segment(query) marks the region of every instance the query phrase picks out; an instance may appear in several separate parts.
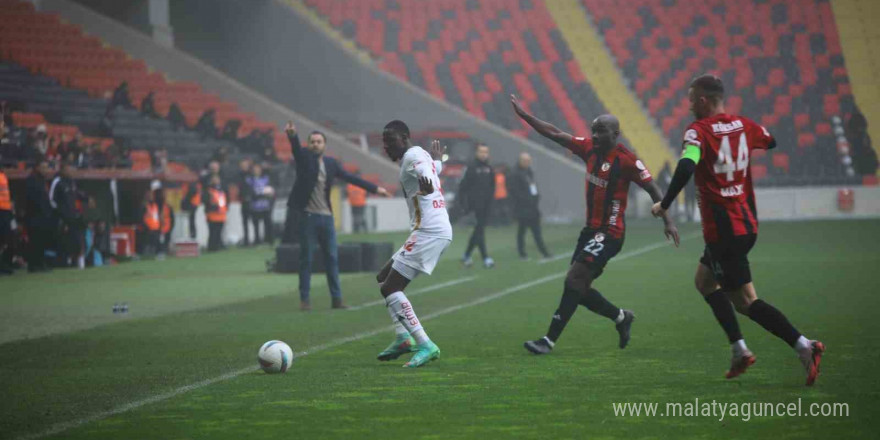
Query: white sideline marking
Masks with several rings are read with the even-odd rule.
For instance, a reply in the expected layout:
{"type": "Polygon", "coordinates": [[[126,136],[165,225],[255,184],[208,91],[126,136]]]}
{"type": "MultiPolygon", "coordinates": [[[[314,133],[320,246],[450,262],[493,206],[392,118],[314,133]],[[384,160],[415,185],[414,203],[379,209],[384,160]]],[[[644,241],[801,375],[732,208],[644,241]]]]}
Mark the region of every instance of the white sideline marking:
{"type": "MultiPolygon", "coordinates": [[[[673,243],[667,240],[667,241],[658,242],[635,250],[630,253],[625,253],[613,259],[614,261],[618,261],[624,258],[628,258],[632,256],[640,255],[644,253],[664,246],[673,243]]],[[[557,261],[564,258],[571,258],[572,253],[566,253],[562,254],[558,254],[546,259],[539,260],[537,264],[545,264],[557,261]]],[[[680,236],[680,241],[684,241],[702,235],[702,231],[699,231],[680,236]]]]}
{"type": "MultiPolygon", "coordinates": [[[[150,404],[166,400],[197,389],[240,376],[258,370],[259,366],[253,366],[223,374],[219,376],[176,388],[170,391],[128,403],[107,411],[100,412],[80,419],[59,423],[42,432],[20,436],[19,440],[28,440],[41,438],[53,435],[93,422],[131,411],[150,404]]],[[[562,271],[511,287],[495,293],[464,303],[446,308],[423,316],[420,321],[426,321],[467,308],[483,304],[503,297],[565,276],[568,271],[562,271]]],[[[296,353],[298,357],[310,355],[351,342],[357,341],[393,330],[393,326],[389,325],[373,330],[359,333],[309,348],[304,351],[296,353]]],[[[615,261],[621,261],[668,245],[667,241],[662,241],[616,256],[615,261]]],[[[681,237],[682,241],[696,237],[702,233],[693,233],[681,237]]],[[[442,283],[420,290],[422,292],[441,288],[442,283]]],[[[453,284],[445,283],[447,287],[453,284]]]]}
{"type": "MultiPolygon", "coordinates": [[[[445,282],[430,286],[407,293],[407,297],[410,297],[451,286],[471,281],[477,278],[476,276],[468,276],[470,277],[461,278],[445,282]]],[[[347,310],[352,311],[381,304],[385,304],[385,299],[380,299],[378,300],[372,301],[358,305],[352,306],[347,310]]]]}

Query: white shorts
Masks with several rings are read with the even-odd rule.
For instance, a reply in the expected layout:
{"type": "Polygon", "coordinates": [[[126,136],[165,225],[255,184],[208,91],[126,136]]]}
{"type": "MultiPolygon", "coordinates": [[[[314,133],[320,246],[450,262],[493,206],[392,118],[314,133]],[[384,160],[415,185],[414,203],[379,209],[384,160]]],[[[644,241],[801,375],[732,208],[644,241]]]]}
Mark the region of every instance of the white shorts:
{"type": "Polygon", "coordinates": [[[436,266],[442,254],[451,243],[451,239],[427,236],[420,236],[416,233],[413,233],[406,242],[392,257],[392,268],[409,280],[413,280],[420,272],[430,275],[436,266]]]}

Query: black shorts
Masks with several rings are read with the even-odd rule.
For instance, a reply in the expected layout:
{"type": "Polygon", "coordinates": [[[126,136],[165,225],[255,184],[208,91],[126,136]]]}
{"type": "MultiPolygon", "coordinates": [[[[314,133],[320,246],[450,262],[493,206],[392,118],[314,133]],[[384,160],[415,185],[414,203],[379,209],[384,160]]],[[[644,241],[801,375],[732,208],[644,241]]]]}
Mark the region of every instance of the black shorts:
{"type": "Polygon", "coordinates": [[[736,289],[752,281],[747,255],[756,242],[757,234],[749,234],[725,238],[718,242],[707,244],[699,262],[712,271],[717,282],[726,290],[736,289]]]}
{"type": "Polygon", "coordinates": [[[585,263],[588,267],[593,275],[593,279],[598,278],[602,273],[606,264],[622,249],[624,239],[612,237],[602,232],[589,228],[584,228],[581,232],[571,260],[572,265],[577,261],[585,263]]]}

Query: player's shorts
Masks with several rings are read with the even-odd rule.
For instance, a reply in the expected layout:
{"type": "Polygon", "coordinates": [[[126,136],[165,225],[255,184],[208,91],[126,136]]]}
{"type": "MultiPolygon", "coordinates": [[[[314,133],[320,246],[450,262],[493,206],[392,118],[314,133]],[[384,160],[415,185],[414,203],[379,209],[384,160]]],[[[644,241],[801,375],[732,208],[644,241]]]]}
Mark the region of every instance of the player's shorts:
{"type": "Polygon", "coordinates": [[[439,237],[425,236],[421,236],[416,232],[409,237],[406,242],[392,257],[392,268],[406,278],[412,280],[417,277],[419,273],[431,274],[436,266],[441,256],[451,243],[451,239],[439,237]]]}
{"type": "Polygon", "coordinates": [[[578,261],[585,263],[593,275],[593,279],[598,278],[602,273],[607,262],[617,254],[622,248],[624,242],[623,238],[615,238],[597,230],[589,228],[584,228],[581,232],[579,237],[577,246],[573,254],[571,262],[572,264],[578,261]]]}
{"type": "Polygon", "coordinates": [[[708,243],[699,262],[712,271],[717,282],[726,290],[736,289],[752,281],[747,255],[756,242],[757,234],[745,234],[747,235],[731,236],[714,243],[708,243]]]}

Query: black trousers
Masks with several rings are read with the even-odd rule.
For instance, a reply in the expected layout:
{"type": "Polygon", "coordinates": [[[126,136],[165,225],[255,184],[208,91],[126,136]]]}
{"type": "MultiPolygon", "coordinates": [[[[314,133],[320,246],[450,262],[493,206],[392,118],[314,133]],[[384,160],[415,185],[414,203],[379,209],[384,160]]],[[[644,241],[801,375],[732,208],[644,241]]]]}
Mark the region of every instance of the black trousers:
{"type": "Polygon", "coordinates": [[[526,257],[527,255],[525,248],[525,236],[527,229],[531,230],[535,242],[539,250],[544,257],[550,256],[543,241],[540,216],[533,216],[535,217],[523,218],[518,218],[517,241],[517,246],[518,252],[521,257],[526,257]]]}
{"type": "Polygon", "coordinates": [[[273,226],[271,220],[271,211],[264,212],[251,212],[250,216],[254,229],[254,238],[253,243],[258,244],[264,241],[270,244],[274,241],[273,232],[273,226]],[[261,239],[260,230],[260,224],[263,223],[263,239],[261,239]]]}
{"type": "Polygon", "coordinates": [[[208,251],[215,251],[219,250],[223,248],[222,237],[222,233],[225,222],[212,222],[208,221],[209,234],[208,247],[208,251]]]}
{"type": "Polygon", "coordinates": [[[45,222],[33,222],[28,225],[28,246],[27,259],[29,271],[44,270],[50,267],[46,260],[45,253],[55,240],[56,228],[52,225],[45,222]]]}
{"type": "Polygon", "coordinates": [[[0,269],[9,269],[12,267],[13,247],[14,243],[11,225],[13,218],[12,212],[8,210],[0,210],[0,269]]]}
{"type": "MultiPolygon", "coordinates": [[[[243,230],[244,238],[244,245],[249,245],[250,243],[249,224],[253,214],[247,209],[242,209],[241,214],[243,230]]],[[[258,233],[255,229],[255,243],[258,241],[257,236],[258,233]]],[[[254,226],[257,227],[255,222],[254,226]]]]}
{"type": "Polygon", "coordinates": [[[197,207],[190,211],[189,212],[189,234],[191,239],[195,240],[197,236],[196,223],[195,221],[196,217],[197,207]]]}
{"type": "Polygon", "coordinates": [[[476,209],[475,208],[476,224],[469,240],[465,255],[469,257],[473,251],[474,247],[478,247],[482,257],[485,259],[488,255],[485,239],[485,229],[490,219],[491,209],[491,205],[487,203],[476,209]]]}
{"type": "Polygon", "coordinates": [[[361,206],[359,207],[352,207],[351,209],[352,213],[353,231],[357,233],[358,232],[367,232],[367,226],[365,216],[365,206],[361,206]]]}

